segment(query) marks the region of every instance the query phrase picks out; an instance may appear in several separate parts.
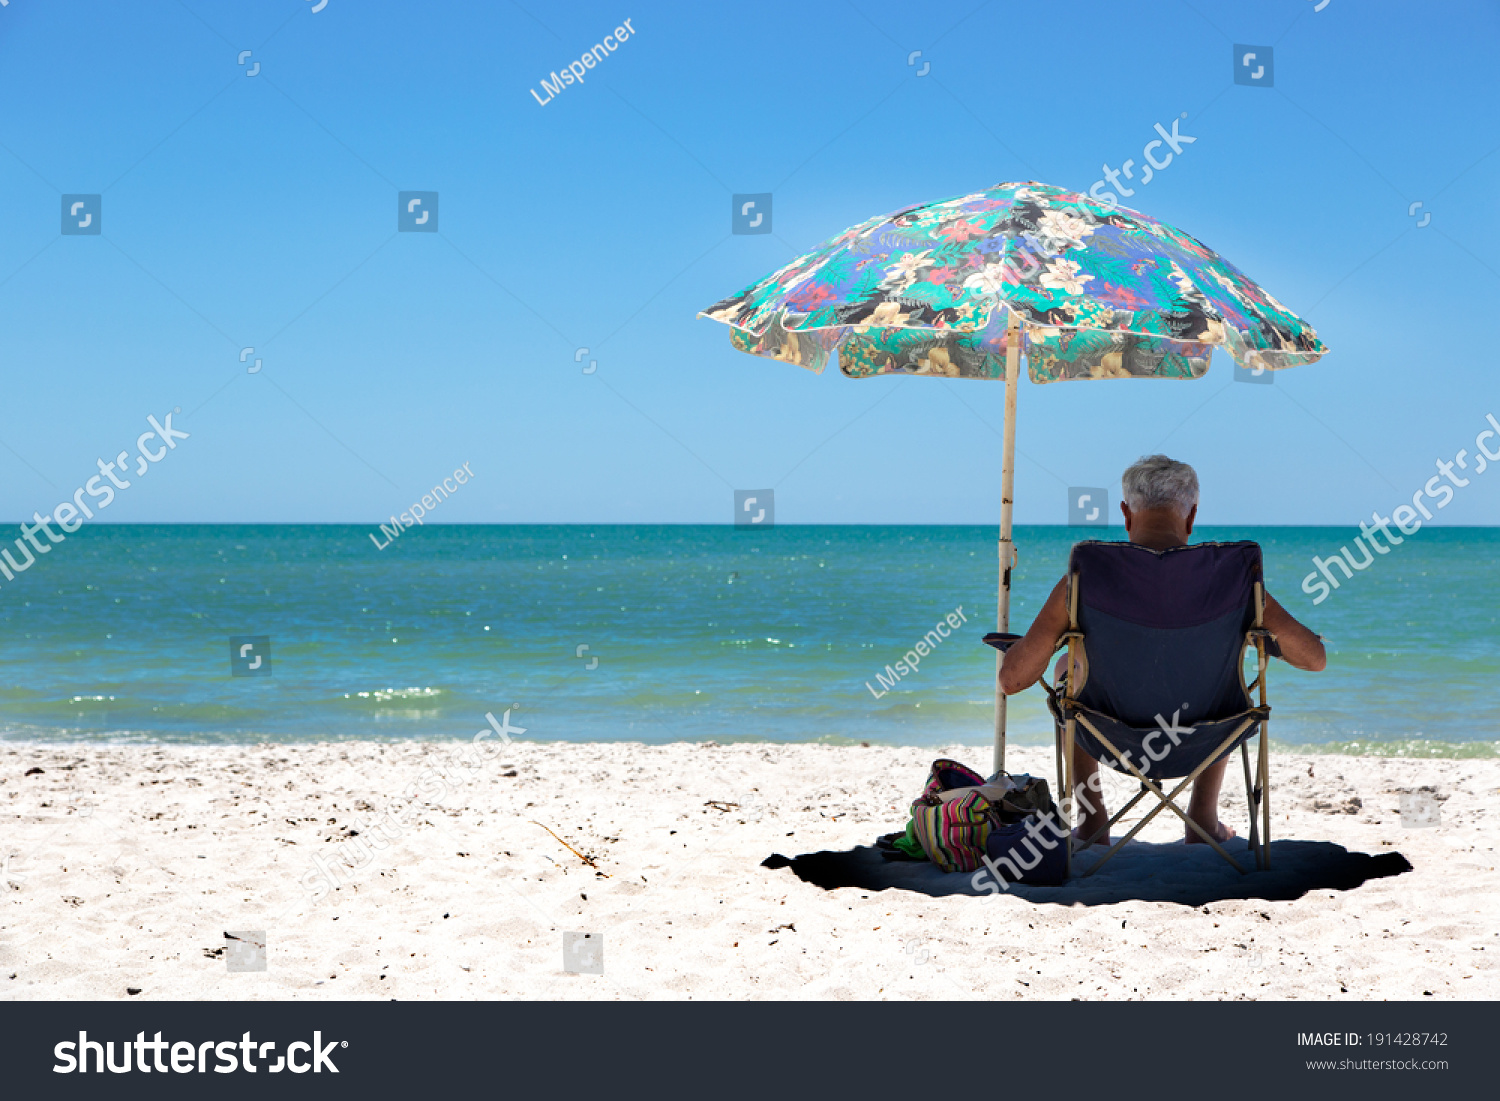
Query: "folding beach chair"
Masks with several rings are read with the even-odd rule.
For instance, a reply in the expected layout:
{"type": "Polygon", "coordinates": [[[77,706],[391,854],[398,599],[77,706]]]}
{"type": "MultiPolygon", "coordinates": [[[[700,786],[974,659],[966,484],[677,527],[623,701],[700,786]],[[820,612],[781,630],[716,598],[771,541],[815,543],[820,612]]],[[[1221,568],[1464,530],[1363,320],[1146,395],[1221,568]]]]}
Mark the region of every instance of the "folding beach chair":
{"type": "Polygon", "coordinates": [[[1085,874],[1097,871],[1163,809],[1170,809],[1238,871],[1247,871],[1173,801],[1208,767],[1240,748],[1250,815],[1249,845],[1259,869],[1269,868],[1270,823],[1267,676],[1268,657],[1279,653],[1264,623],[1261,548],[1255,542],[1205,543],[1159,551],[1130,543],[1087,541],[1074,546],[1069,567],[1066,675],[1055,688],[1042,682],[1058,725],[1058,776],[1065,820],[1071,832],[1075,783],[1072,757],[1075,741],[1104,765],[1137,778],[1140,789],[1111,819],[1105,832],[1149,794],[1157,804],[1085,874]],[[1257,656],[1255,679],[1247,684],[1243,662],[1248,648],[1257,656]],[[1248,741],[1261,737],[1253,780],[1248,741]],[[1166,792],[1166,780],[1178,781],[1166,792]]]}

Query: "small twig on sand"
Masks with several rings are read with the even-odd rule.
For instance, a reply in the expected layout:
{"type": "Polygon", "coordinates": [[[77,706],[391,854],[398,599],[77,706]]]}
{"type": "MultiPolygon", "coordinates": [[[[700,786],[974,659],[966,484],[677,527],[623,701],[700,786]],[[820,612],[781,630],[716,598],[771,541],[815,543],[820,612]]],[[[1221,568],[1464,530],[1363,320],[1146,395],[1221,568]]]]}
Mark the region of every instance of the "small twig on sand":
{"type": "Polygon", "coordinates": [[[732,809],[738,808],[739,804],[731,802],[715,800],[710,800],[705,803],[705,806],[709,806],[726,813],[732,809]]]}
{"type": "Polygon", "coordinates": [[[589,867],[595,869],[597,874],[609,877],[607,873],[599,871],[594,859],[580,852],[543,824],[532,819],[532,823],[542,828],[589,867]]]}

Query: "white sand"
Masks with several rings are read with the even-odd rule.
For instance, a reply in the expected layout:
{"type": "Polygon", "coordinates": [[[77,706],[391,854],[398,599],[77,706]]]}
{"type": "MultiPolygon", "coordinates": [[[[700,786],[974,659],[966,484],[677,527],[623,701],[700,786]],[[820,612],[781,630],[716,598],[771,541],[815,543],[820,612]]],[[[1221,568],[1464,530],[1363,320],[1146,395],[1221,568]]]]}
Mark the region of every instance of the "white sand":
{"type": "MultiPolygon", "coordinates": [[[[403,832],[320,902],[302,885],[316,854],[335,855],[353,817],[378,818],[453,745],[324,744],[316,747],[0,747],[0,859],[9,858],[0,892],[0,998],[172,998],[1064,998],[1309,999],[1494,998],[1500,995],[1499,761],[1277,756],[1274,766],[1274,869],[1242,878],[1203,846],[1186,848],[1165,814],[1147,829],[1143,843],[1090,879],[990,899],[927,865],[868,864],[889,888],[823,888],[760,863],[770,855],[850,850],[902,825],[936,755],[986,767],[988,750],[741,745],[515,744],[439,804],[416,801],[403,832]],[[266,930],[269,965],[265,972],[227,973],[223,932],[266,930]],[[1336,845],[1361,854],[1402,854],[1413,870],[1335,888],[1328,877],[1371,862],[1342,858],[1336,845]],[[563,932],[603,935],[603,975],[564,972],[563,932]],[[1441,826],[1404,829],[1397,814],[1399,793],[1426,787],[1442,798],[1441,826]],[[596,873],[534,821],[597,861],[596,873]]],[[[1011,767],[1047,775],[1051,751],[1013,748],[1011,767]]],[[[1242,793],[1225,799],[1225,819],[1244,832],[1242,793]]]]}

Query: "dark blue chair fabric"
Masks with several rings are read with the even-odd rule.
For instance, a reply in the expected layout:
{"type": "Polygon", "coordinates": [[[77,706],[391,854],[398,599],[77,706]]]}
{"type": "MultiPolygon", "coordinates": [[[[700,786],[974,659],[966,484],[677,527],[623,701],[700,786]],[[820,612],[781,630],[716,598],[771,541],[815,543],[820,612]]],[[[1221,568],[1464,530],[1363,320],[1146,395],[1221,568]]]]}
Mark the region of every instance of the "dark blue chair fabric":
{"type": "MultiPolygon", "coordinates": [[[[1254,583],[1262,578],[1261,548],[1254,542],[1204,543],[1159,552],[1135,544],[1087,541],[1073,547],[1069,573],[1079,578],[1079,618],[1088,664],[1086,680],[1073,695],[1079,711],[1147,776],[1157,780],[1186,776],[1217,749],[1253,707],[1238,671],[1246,633],[1254,624],[1254,583]]],[[[1074,736],[1087,752],[1109,767],[1129,771],[1080,723],[1074,736]]],[[[1235,745],[1257,734],[1259,721],[1251,723],[1235,745]]],[[[1058,706],[1053,709],[1060,722],[1067,717],[1058,706]]]]}

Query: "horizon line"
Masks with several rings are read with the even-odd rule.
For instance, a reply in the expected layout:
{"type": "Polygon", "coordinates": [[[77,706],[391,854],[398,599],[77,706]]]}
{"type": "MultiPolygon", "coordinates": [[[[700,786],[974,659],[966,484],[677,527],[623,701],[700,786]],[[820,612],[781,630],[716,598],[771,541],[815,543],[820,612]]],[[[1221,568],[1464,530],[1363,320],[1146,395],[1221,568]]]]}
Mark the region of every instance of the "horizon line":
{"type": "MultiPolygon", "coordinates": [[[[779,528],[843,528],[866,527],[896,528],[911,527],[998,528],[998,522],[866,522],[806,522],[751,526],[709,521],[434,521],[417,526],[454,528],[467,527],[693,527],[764,531],[779,528]]],[[[207,527],[337,527],[362,528],[379,525],[381,521],[166,521],[89,521],[69,535],[93,528],[194,526],[207,527]]],[[[1350,524],[1322,523],[1252,523],[1219,522],[1193,525],[1195,532],[1210,528],[1253,528],[1332,529],[1358,526],[1357,522],[1350,524]]],[[[1014,528],[1055,528],[1080,531],[1124,531],[1124,525],[1072,525],[1064,523],[1015,523],[1014,528]]],[[[1455,524],[1426,522],[1422,527],[1457,530],[1500,530],[1500,524],[1455,524]]],[[[32,521],[0,521],[0,525],[24,525],[32,521]]]]}

